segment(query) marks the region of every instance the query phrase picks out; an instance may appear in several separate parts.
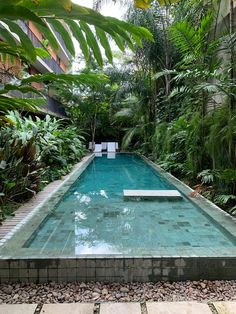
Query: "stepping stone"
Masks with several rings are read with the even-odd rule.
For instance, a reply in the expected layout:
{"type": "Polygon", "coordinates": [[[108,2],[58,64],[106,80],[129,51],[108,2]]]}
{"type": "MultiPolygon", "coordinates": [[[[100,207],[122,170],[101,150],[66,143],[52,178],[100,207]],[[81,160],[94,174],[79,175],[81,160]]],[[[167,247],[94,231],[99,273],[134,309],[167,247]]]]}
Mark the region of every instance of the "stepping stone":
{"type": "Polygon", "coordinates": [[[148,302],[146,303],[147,309],[147,313],[150,314],[212,314],[211,310],[210,309],[207,304],[195,302],[148,302]]]}
{"type": "Polygon", "coordinates": [[[228,301],[224,302],[214,302],[212,303],[214,307],[218,314],[235,314],[236,312],[236,301],[232,302],[228,301]]]}
{"type": "Polygon", "coordinates": [[[181,193],[179,191],[175,190],[123,190],[123,193],[124,199],[135,199],[139,198],[144,199],[161,199],[165,198],[170,199],[181,199],[182,197],[181,193]]]}
{"type": "Polygon", "coordinates": [[[93,314],[94,312],[94,304],[90,303],[70,303],[66,304],[44,304],[41,310],[40,314],[93,314]]]}
{"type": "Polygon", "coordinates": [[[100,306],[100,314],[141,314],[141,307],[139,303],[102,303],[100,306]]]}
{"type": "Polygon", "coordinates": [[[0,307],[0,314],[17,314],[21,313],[28,314],[34,314],[37,307],[37,304],[1,304],[0,307]]]}

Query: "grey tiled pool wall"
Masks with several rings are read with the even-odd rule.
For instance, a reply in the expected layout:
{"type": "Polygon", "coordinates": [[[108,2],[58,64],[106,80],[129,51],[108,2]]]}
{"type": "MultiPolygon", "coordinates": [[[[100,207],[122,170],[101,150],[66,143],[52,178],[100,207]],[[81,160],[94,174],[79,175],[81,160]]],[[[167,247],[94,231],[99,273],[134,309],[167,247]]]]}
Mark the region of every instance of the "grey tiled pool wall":
{"type": "Polygon", "coordinates": [[[108,258],[92,259],[88,258],[70,259],[10,259],[0,260],[0,273],[1,283],[12,282],[29,282],[42,283],[51,281],[60,282],[70,282],[74,281],[83,282],[96,281],[119,282],[132,282],[163,281],[167,280],[172,281],[190,280],[207,279],[236,279],[236,267],[235,258],[219,258],[197,257],[184,257],[180,258],[174,257],[164,257],[154,258],[149,257],[145,258],[108,258]]]}
{"type": "MultiPolygon", "coordinates": [[[[78,169],[71,174],[63,184],[38,207],[21,224],[28,224],[30,228],[24,228],[24,233],[18,232],[17,237],[13,237],[19,226],[1,242],[5,249],[0,251],[0,282],[37,282],[39,283],[51,281],[61,282],[82,281],[105,281],[124,282],[137,281],[142,282],[164,280],[185,280],[190,279],[194,280],[201,279],[236,279],[236,247],[228,248],[221,247],[209,248],[200,247],[198,248],[176,247],[161,248],[156,252],[151,255],[132,256],[124,255],[93,255],[71,256],[69,252],[59,256],[57,252],[53,250],[48,251],[45,256],[34,250],[29,251],[28,248],[24,248],[24,244],[29,238],[32,233],[48,214],[48,210],[56,205],[62,196],[90,163],[94,156],[89,156],[83,161],[78,169]],[[40,215],[36,214],[40,211],[40,215]],[[17,246],[21,249],[17,250],[17,246]]],[[[227,232],[236,238],[236,224],[232,217],[204,198],[200,196],[190,200],[208,215],[212,219],[220,224],[222,230],[227,232]]],[[[165,178],[173,184],[181,193],[187,196],[193,191],[183,183],[144,157],[143,158],[165,178]]]]}

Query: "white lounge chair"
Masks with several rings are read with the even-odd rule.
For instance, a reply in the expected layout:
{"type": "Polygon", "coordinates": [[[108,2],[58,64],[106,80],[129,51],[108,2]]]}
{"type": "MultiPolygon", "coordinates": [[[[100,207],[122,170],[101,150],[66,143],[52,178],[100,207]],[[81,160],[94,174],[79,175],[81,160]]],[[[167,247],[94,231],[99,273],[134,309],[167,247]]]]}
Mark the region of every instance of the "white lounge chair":
{"type": "Polygon", "coordinates": [[[116,150],[120,149],[119,148],[118,142],[116,142],[116,150]]]}
{"type": "Polygon", "coordinates": [[[107,145],[107,151],[111,153],[112,152],[116,152],[116,143],[114,142],[108,142],[107,145]]]}
{"type": "Polygon", "coordinates": [[[101,143],[102,147],[102,150],[105,151],[107,150],[107,142],[103,142],[101,143]]]}
{"type": "Polygon", "coordinates": [[[102,144],[95,144],[94,151],[96,153],[101,153],[102,151],[102,144]]]}

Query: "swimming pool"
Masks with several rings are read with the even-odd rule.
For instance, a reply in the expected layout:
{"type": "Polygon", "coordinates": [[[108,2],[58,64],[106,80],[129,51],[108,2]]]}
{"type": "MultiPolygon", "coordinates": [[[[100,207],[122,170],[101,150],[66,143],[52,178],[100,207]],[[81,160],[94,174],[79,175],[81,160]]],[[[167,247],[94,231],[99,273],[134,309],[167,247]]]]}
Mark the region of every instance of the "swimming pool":
{"type": "Polygon", "coordinates": [[[56,249],[63,254],[63,250],[71,247],[71,254],[79,255],[84,254],[128,254],[132,255],[155,254],[159,248],[172,247],[215,247],[219,246],[230,247],[235,247],[236,240],[198,207],[192,203],[185,197],[181,200],[141,201],[124,201],[123,196],[123,189],[160,190],[173,190],[174,186],[169,183],[142,159],[136,155],[118,154],[115,159],[108,159],[105,154],[100,158],[95,158],[82,175],[75,182],[57,205],[34,232],[30,238],[24,245],[25,247],[37,249],[41,252],[46,251],[51,248],[56,249]]]}
{"type": "Polygon", "coordinates": [[[212,204],[203,198],[189,199],[190,189],[178,180],[143,158],[133,154],[116,154],[115,158],[111,159],[105,154],[100,157],[89,160],[79,174],[78,173],[47,202],[6,242],[0,250],[1,258],[8,259],[9,270],[12,259],[25,269],[30,268],[29,260],[37,271],[33,277],[39,281],[48,277],[50,273],[53,280],[72,278],[79,280],[116,280],[150,280],[193,277],[197,278],[206,270],[218,278],[235,276],[236,238],[235,223],[231,217],[219,210],[212,204]],[[123,189],[142,190],[169,190],[178,189],[182,194],[183,198],[179,200],[138,200],[128,201],[123,198],[123,189]],[[44,263],[47,270],[41,277],[39,271],[44,263]],[[223,273],[219,275],[219,269],[224,269],[223,273]],[[83,269],[83,275],[79,270],[83,269]]]}

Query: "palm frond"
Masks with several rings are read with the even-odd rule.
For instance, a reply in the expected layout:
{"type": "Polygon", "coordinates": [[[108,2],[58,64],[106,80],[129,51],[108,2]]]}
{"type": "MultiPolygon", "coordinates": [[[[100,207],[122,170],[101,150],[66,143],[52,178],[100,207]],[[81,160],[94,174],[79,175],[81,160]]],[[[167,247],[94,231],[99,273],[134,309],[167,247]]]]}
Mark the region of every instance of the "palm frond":
{"type": "Polygon", "coordinates": [[[90,47],[95,58],[99,65],[103,64],[100,48],[96,41],[90,26],[96,27],[99,41],[105,50],[109,61],[112,62],[111,54],[111,50],[106,39],[105,35],[108,34],[118,43],[119,48],[123,49],[123,42],[133,49],[133,42],[140,44],[141,40],[153,40],[151,33],[146,29],[142,27],[137,27],[130,24],[111,17],[106,17],[94,10],[75,4],[69,0],[60,0],[55,6],[55,1],[39,1],[33,2],[28,0],[16,1],[11,0],[6,3],[1,3],[0,8],[0,18],[9,28],[0,29],[6,43],[8,43],[13,49],[16,45],[15,41],[11,34],[12,32],[19,37],[20,45],[25,54],[32,61],[36,61],[36,52],[27,36],[17,23],[17,20],[28,21],[32,21],[43,34],[46,39],[48,39],[53,49],[57,49],[58,45],[55,36],[47,24],[53,26],[53,29],[60,33],[65,45],[73,57],[75,53],[74,45],[71,39],[71,32],[79,43],[87,61],[89,51],[86,47],[90,47]],[[81,23],[79,27],[78,22],[81,23]]]}

